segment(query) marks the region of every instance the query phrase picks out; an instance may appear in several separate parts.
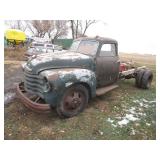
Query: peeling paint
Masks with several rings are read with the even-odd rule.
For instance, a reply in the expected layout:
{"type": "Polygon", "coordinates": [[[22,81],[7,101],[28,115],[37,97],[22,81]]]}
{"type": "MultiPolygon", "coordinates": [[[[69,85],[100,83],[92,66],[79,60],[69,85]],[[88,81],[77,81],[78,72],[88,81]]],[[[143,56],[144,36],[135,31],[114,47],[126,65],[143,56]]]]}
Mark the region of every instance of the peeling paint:
{"type": "Polygon", "coordinates": [[[72,81],[73,84],[75,81],[80,82],[85,82],[91,86],[92,87],[96,87],[96,83],[95,85],[96,81],[95,83],[96,80],[94,72],[91,71],[86,69],[72,69],[68,70],[64,70],[58,71],[59,77],[62,79],[68,79],[72,81]]]}
{"type": "Polygon", "coordinates": [[[74,83],[72,82],[67,82],[65,85],[65,87],[68,87],[72,85],[74,83]]]}
{"type": "Polygon", "coordinates": [[[74,52],[68,52],[70,53],[66,52],[65,54],[65,52],[60,54],[59,53],[49,54],[51,53],[47,54],[43,54],[39,55],[35,58],[33,58],[30,62],[30,63],[32,66],[36,66],[36,65],[52,61],[61,60],[71,60],[72,62],[76,61],[80,59],[89,59],[90,57],[86,55],[78,53],[75,54],[74,52]]]}

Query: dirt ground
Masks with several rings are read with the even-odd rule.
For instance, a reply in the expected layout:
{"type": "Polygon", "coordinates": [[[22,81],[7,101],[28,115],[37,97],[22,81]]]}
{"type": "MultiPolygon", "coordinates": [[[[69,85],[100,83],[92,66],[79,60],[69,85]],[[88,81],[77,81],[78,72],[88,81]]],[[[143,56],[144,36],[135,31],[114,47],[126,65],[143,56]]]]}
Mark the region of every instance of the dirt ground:
{"type": "Polygon", "coordinates": [[[11,89],[16,87],[15,86],[15,85],[20,82],[23,78],[23,72],[21,67],[21,63],[22,65],[23,61],[14,61],[6,60],[4,66],[5,64],[4,75],[5,82],[4,85],[4,91],[6,92],[11,89]]]}
{"type": "MultiPolygon", "coordinates": [[[[22,103],[17,99],[13,98],[11,103],[5,104],[4,137],[6,139],[74,139],[105,139],[109,140],[120,139],[156,139],[156,79],[156,75],[155,56],[149,55],[146,59],[146,56],[143,60],[143,56],[139,57],[132,55],[132,60],[136,61],[137,65],[146,65],[153,71],[154,75],[154,80],[151,89],[147,90],[137,89],[134,84],[134,80],[124,80],[119,82],[119,88],[103,95],[104,96],[97,97],[90,101],[88,106],[84,112],[75,117],[68,119],[60,119],[55,112],[47,114],[38,114],[31,111],[24,107],[22,103]]],[[[6,93],[10,88],[14,88],[14,84],[20,82],[23,77],[23,73],[20,66],[22,62],[20,61],[11,61],[7,60],[4,65],[5,65],[4,75],[5,79],[4,90],[6,93]]],[[[131,55],[124,54],[120,57],[125,60],[128,56],[131,60],[131,55]]]]}

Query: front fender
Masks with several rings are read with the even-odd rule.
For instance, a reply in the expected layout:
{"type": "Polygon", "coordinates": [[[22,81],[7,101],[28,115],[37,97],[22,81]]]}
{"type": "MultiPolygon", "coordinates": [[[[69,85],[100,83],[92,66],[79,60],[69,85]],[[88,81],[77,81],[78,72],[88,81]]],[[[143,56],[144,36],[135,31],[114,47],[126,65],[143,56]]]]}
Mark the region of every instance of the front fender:
{"type": "Polygon", "coordinates": [[[85,84],[89,87],[91,95],[91,97],[95,97],[96,95],[96,77],[94,72],[90,70],[86,69],[76,68],[64,68],[62,69],[55,69],[42,71],[40,74],[43,76],[45,76],[51,84],[54,90],[56,90],[58,94],[62,95],[64,93],[65,89],[72,85],[77,83],[81,83],[85,84]]]}

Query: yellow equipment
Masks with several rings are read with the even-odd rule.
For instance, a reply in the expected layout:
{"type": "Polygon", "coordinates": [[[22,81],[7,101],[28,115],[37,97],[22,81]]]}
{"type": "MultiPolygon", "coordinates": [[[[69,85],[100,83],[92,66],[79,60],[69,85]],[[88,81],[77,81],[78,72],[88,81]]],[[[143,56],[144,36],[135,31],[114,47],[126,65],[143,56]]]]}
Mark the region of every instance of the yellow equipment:
{"type": "Polygon", "coordinates": [[[25,33],[20,30],[16,29],[10,29],[6,30],[5,34],[5,38],[6,38],[8,42],[13,43],[15,43],[17,45],[21,43],[24,43],[26,39],[26,37],[25,33]]]}

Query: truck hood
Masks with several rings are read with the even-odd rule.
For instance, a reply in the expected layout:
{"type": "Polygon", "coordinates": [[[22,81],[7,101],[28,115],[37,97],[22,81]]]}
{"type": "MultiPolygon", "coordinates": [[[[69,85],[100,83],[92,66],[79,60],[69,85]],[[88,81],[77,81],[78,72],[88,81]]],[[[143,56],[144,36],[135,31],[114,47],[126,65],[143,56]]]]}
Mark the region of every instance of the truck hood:
{"type": "Polygon", "coordinates": [[[35,57],[28,61],[26,66],[25,69],[29,69],[27,70],[32,71],[33,74],[37,74],[41,71],[51,69],[57,68],[55,69],[62,68],[73,68],[71,67],[78,68],[83,68],[87,69],[94,70],[94,61],[93,57],[79,53],[75,52],[71,52],[67,51],[68,52],[58,53],[60,52],[50,53],[41,54],[35,57]]]}

